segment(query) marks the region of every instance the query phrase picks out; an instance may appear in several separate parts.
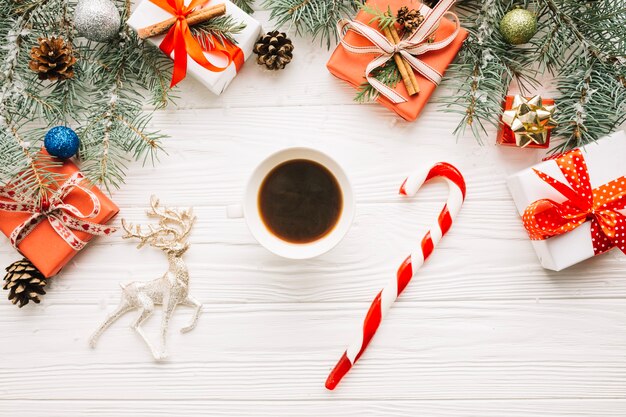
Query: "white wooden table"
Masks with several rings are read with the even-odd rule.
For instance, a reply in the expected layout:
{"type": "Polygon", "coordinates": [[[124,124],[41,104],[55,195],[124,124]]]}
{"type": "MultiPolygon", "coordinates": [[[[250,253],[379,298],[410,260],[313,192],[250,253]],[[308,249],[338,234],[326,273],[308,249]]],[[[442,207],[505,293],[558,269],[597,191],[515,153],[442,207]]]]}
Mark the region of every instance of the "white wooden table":
{"type": "MultiPolygon", "coordinates": [[[[615,251],[558,274],[540,268],[505,186],[505,175],[540,160],[539,151],[496,148],[493,130],[486,146],[480,147],[469,137],[458,140],[451,133],[459,120],[429,105],[416,123],[405,123],[379,105],[357,105],[351,100],[355,91],[326,72],[325,63],[330,53],[316,44],[296,37],[296,59],[283,73],[267,73],[250,61],[223,96],[216,98],[191,79],[183,82],[178,107],[157,112],[152,126],[170,135],[161,163],[154,168],[132,165],[125,187],[113,195],[125,219],[142,222],[151,193],[159,195],[165,204],[194,206],[199,219],[186,258],[192,274],[191,292],[205,304],[197,330],[184,335],[176,331],[188,321],[192,311],[181,307],[172,321],[168,361],[156,364],[144,344],[128,326],[135,316],[129,313],[104,334],[96,351],[86,345],[90,334],[119,301],[119,282],[154,279],[166,269],[165,257],[152,247],[137,251],[132,243],[118,237],[96,240],[53,281],[42,305],[18,309],[4,301],[0,305],[0,417],[136,416],[372,416],[500,417],[625,416],[626,408],[626,258],[615,251]],[[252,238],[242,220],[226,220],[225,205],[238,202],[250,171],[265,155],[295,144],[327,151],[343,164],[352,179],[357,199],[357,218],[345,240],[333,251],[317,259],[303,262],[281,260],[260,247],[252,238]],[[325,378],[360,324],[372,298],[414,247],[446,198],[446,185],[433,183],[409,201],[396,193],[405,175],[440,159],[458,165],[468,181],[468,199],[454,227],[396,304],[363,357],[333,393],[324,389],[325,378]]],[[[1,266],[18,258],[5,239],[0,247],[1,266]]],[[[149,335],[157,341],[158,313],[146,327],[149,335]]],[[[260,11],[256,17],[267,23],[268,14],[260,11]]]]}

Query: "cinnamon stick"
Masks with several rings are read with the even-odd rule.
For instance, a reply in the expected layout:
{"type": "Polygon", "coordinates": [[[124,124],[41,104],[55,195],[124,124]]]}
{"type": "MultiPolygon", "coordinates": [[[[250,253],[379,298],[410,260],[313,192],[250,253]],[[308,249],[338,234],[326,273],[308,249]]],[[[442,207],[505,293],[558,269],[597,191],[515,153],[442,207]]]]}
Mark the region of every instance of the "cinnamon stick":
{"type": "MultiPolygon", "coordinates": [[[[419,93],[420,91],[418,82],[416,78],[415,73],[413,69],[403,57],[403,61],[405,65],[415,92],[412,94],[409,91],[409,95],[413,95],[419,93]]],[[[393,42],[396,44],[400,42],[400,38],[395,26],[391,25],[390,28],[390,32],[393,37],[393,42]]]]}
{"type": "MultiPolygon", "coordinates": [[[[223,3],[193,11],[187,17],[187,22],[189,26],[197,25],[215,17],[223,15],[226,13],[226,5],[223,3]]],[[[140,39],[145,39],[166,33],[177,21],[177,17],[174,16],[166,20],[138,30],[138,35],[140,39]]]]}
{"type": "MultiPolygon", "coordinates": [[[[406,63],[404,58],[399,54],[394,54],[393,58],[399,70],[406,88],[410,96],[414,95],[416,93],[409,74],[410,70],[412,71],[412,68],[406,63]]],[[[382,29],[384,36],[392,43],[397,44],[388,26],[382,29]]]]}

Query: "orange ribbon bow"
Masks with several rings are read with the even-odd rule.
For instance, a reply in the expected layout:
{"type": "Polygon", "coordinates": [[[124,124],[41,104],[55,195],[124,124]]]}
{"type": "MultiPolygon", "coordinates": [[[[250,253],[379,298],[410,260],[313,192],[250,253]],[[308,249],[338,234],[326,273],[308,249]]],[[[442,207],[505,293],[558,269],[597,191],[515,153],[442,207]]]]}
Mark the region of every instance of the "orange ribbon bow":
{"type": "Polygon", "coordinates": [[[556,162],[567,181],[569,185],[565,184],[538,170],[534,170],[539,177],[569,200],[562,203],[557,203],[552,200],[546,199],[535,201],[526,209],[523,217],[524,225],[532,240],[542,240],[569,232],[578,227],[587,221],[591,221],[591,236],[595,255],[603,253],[617,246],[626,255],[626,216],[618,211],[626,209],[626,177],[623,176],[592,190],[586,163],[581,151],[576,149],[557,158],[556,162]]]}
{"type": "Polygon", "coordinates": [[[223,72],[236,58],[236,53],[241,50],[233,45],[223,45],[218,41],[210,42],[213,46],[208,52],[215,52],[223,55],[227,60],[226,66],[222,67],[211,64],[205,57],[203,48],[200,44],[193,36],[187,21],[187,16],[197,8],[205,6],[210,0],[192,0],[188,6],[185,6],[184,0],[150,0],[150,1],[173,15],[177,18],[176,22],[170,29],[160,45],[160,49],[169,57],[174,51],[174,67],[171,85],[173,87],[185,78],[187,70],[187,55],[203,67],[214,72],[223,72]]]}

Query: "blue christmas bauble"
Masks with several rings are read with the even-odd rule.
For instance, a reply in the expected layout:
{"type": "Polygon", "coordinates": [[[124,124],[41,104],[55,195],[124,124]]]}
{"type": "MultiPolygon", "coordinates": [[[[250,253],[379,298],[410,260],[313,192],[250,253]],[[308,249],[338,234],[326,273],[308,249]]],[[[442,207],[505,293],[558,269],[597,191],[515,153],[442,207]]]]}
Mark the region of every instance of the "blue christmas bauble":
{"type": "Polygon", "coordinates": [[[72,129],[64,126],[58,126],[51,129],[46,133],[44,143],[45,148],[48,153],[53,156],[64,159],[74,156],[78,151],[80,143],[79,137],[77,135],[72,129]]]}

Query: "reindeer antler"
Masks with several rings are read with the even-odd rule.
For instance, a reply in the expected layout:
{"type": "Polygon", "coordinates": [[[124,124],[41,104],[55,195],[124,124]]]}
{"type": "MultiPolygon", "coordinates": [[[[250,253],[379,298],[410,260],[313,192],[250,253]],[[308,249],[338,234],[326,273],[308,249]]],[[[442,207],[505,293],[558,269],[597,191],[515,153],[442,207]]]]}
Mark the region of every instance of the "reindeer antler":
{"type": "Polygon", "coordinates": [[[148,212],[149,216],[161,218],[159,222],[162,228],[170,230],[177,241],[181,241],[188,235],[195,220],[192,209],[182,210],[176,210],[165,207],[161,208],[159,199],[154,194],[151,198],[151,208],[148,212]],[[169,221],[181,228],[177,229],[168,226],[169,221]]]}
{"type": "Polygon", "coordinates": [[[129,223],[122,219],[122,227],[126,233],[122,238],[136,238],[140,240],[138,248],[144,247],[145,243],[160,249],[171,249],[177,242],[181,242],[188,235],[195,220],[191,209],[178,211],[173,209],[164,208],[160,208],[160,203],[158,198],[154,194],[151,198],[151,209],[147,211],[148,216],[160,218],[158,226],[150,225],[146,226],[148,230],[144,232],[141,225],[136,225],[129,223]],[[170,223],[179,227],[171,227],[170,223]],[[166,239],[169,234],[172,238],[166,239]]]}
{"type": "Polygon", "coordinates": [[[165,230],[161,228],[155,228],[151,225],[148,225],[148,232],[143,232],[141,226],[142,225],[136,225],[129,223],[124,219],[122,219],[122,226],[126,234],[122,236],[125,239],[136,238],[140,240],[140,242],[137,247],[140,248],[144,246],[145,244],[156,245],[156,240],[165,230]]]}

